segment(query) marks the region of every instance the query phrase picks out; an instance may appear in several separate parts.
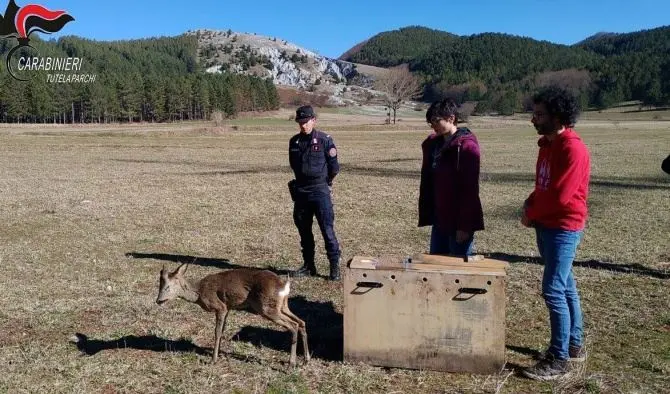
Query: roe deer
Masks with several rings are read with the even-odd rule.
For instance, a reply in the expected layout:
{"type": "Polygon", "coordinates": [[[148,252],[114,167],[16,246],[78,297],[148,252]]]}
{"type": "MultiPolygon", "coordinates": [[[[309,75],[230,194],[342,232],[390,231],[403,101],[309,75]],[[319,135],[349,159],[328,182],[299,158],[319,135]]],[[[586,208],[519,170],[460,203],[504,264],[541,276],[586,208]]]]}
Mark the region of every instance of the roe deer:
{"type": "Polygon", "coordinates": [[[260,315],[285,328],[292,333],[291,353],[289,364],[292,366],[296,364],[296,350],[299,331],[302,337],[305,363],[309,362],[310,358],[307,341],[306,327],[304,322],[290,311],[288,305],[288,297],[290,290],[290,280],[283,281],[280,277],[271,271],[255,269],[234,269],[208,275],[199,281],[190,281],[184,277],[188,264],[182,264],[176,271],[169,273],[163,268],[160,273],[159,292],[156,303],[160,305],[178,297],[197,304],[207,312],[214,312],[216,317],[215,338],[213,361],[217,361],[221,339],[224,331],[229,310],[246,310],[260,315]]]}

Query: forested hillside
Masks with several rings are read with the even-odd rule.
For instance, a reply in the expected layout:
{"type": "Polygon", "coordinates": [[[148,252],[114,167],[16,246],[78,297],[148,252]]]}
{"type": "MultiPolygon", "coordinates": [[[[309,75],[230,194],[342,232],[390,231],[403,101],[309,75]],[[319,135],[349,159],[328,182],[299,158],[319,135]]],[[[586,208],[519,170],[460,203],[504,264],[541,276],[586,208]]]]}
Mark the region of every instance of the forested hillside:
{"type": "Polygon", "coordinates": [[[574,91],[580,98],[582,105],[603,108],[624,100],[638,100],[651,105],[670,104],[670,26],[627,34],[602,34],[585,40],[579,44],[568,46],[516,36],[494,33],[489,33],[458,37],[445,32],[419,27],[408,27],[396,31],[380,33],[355,50],[347,52],[346,60],[378,66],[392,66],[407,62],[412,71],[421,75],[426,83],[425,98],[429,100],[448,95],[457,97],[460,101],[479,100],[478,111],[494,110],[505,113],[523,109],[523,98],[539,86],[550,84],[562,85],[574,91]]]}
{"type": "Polygon", "coordinates": [[[17,44],[15,39],[0,39],[0,52],[3,60],[0,75],[0,122],[46,122],[50,123],[160,121],[206,119],[215,111],[220,111],[229,117],[241,111],[276,109],[279,104],[278,94],[272,81],[241,75],[204,73],[197,60],[197,38],[185,35],[179,37],[110,42],[99,42],[73,37],[67,37],[47,42],[31,37],[30,44],[36,49],[22,48],[12,56],[13,62],[21,56],[65,58],[82,58],[81,74],[96,75],[93,83],[76,82],[62,83],[47,82],[47,71],[23,72],[31,76],[27,82],[16,80],[5,69],[5,56],[17,44]]]}
{"type": "Polygon", "coordinates": [[[650,105],[670,105],[670,26],[625,34],[609,34],[597,35],[576,45],[576,47],[584,49],[601,56],[605,59],[598,65],[598,71],[596,103],[606,106],[625,100],[639,100],[650,105]]]}
{"type": "Polygon", "coordinates": [[[380,33],[369,40],[353,48],[340,57],[343,60],[381,67],[388,67],[410,62],[438,48],[447,48],[458,40],[458,36],[442,31],[420,27],[407,27],[398,30],[380,33]]]}

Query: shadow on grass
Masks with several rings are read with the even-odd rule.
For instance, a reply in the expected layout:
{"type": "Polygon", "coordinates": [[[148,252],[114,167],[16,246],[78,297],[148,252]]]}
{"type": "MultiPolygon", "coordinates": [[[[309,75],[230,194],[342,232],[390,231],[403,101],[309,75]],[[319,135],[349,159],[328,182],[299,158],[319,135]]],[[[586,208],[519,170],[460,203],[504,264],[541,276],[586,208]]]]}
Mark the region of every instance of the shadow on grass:
{"type": "MultiPolygon", "coordinates": [[[[670,190],[670,182],[659,172],[659,176],[635,177],[591,177],[590,184],[593,187],[600,187],[618,189],[660,190],[670,190]]],[[[508,183],[527,182],[533,184],[536,175],[532,173],[524,173],[516,172],[504,173],[482,172],[480,178],[482,183],[490,182],[491,183],[508,183]]]]}
{"type": "Polygon", "coordinates": [[[250,169],[230,170],[211,171],[207,171],[192,173],[182,173],[178,175],[191,176],[224,176],[239,175],[254,174],[277,173],[289,173],[289,171],[283,168],[279,167],[268,167],[266,168],[254,168],[250,169]]]}
{"type": "Polygon", "coordinates": [[[102,340],[90,339],[86,334],[75,333],[77,340],[73,342],[81,353],[91,356],[105,350],[130,349],[145,350],[157,352],[172,352],[195,353],[199,355],[211,355],[210,351],[196,345],[187,339],[173,340],[164,339],[153,335],[137,336],[131,335],[112,340],[102,340]]]}
{"type": "MultiPolygon", "coordinates": [[[[574,261],[572,266],[613,272],[631,274],[641,276],[646,276],[661,279],[670,279],[670,272],[646,267],[640,264],[620,264],[604,262],[592,259],[583,261],[574,261]]],[[[480,253],[489,258],[506,261],[512,263],[527,263],[539,265],[544,265],[541,258],[537,257],[514,255],[503,253],[480,253]]]]}
{"type": "Polygon", "coordinates": [[[542,352],[538,351],[538,350],[525,347],[516,346],[512,345],[507,345],[506,347],[507,349],[523,355],[529,356],[533,358],[534,359],[538,359],[542,356],[542,352]]]}
{"type": "Polygon", "coordinates": [[[287,275],[293,270],[283,269],[279,269],[271,266],[265,267],[249,267],[231,263],[230,260],[223,258],[213,258],[187,255],[155,253],[128,252],[124,256],[139,259],[151,259],[174,262],[182,264],[187,263],[208,267],[214,267],[222,269],[228,269],[247,268],[268,270],[278,275],[287,275]]]}
{"type": "MultiPolygon", "coordinates": [[[[658,176],[640,177],[592,177],[590,183],[591,187],[599,187],[611,189],[657,190],[670,190],[670,183],[660,171],[658,176]]],[[[404,169],[364,166],[353,165],[349,164],[340,164],[341,171],[348,174],[389,178],[395,178],[420,179],[420,166],[413,169],[404,169]]],[[[480,178],[482,183],[493,183],[497,184],[516,183],[524,182],[532,185],[535,178],[535,173],[522,173],[518,172],[510,173],[504,173],[482,172],[480,178]]]]}
{"type": "MultiPolygon", "coordinates": [[[[343,357],[343,315],[336,311],[332,302],[307,301],[303,296],[299,296],[289,299],[289,307],[294,314],[305,321],[309,348],[312,357],[330,361],[341,361],[343,357]]],[[[290,348],[290,336],[288,332],[259,327],[245,326],[231,338],[234,340],[247,342],[257,347],[268,347],[275,350],[289,352],[290,348]]],[[[302,348],[302,343],[298,343],[298,350],[300,355],[302,348]]]]}
{"type": "MultiPolygon", "coordinates": [[[[670,184],[663,173],[659,171],[658,176],[636,177],[602,177],[592,176],[590,186],[614,189],[661,190],[670,190],[670,184]]],[[[385,178],[406,179],[420,179],[420,165],[409,168],[393,168],[379,167],[340,163],[341,173],[353,175],[369,176],[385,178]]],[[[250,168],[233,168],[222,170],[174,173],[173,175],[190,176],[227,176],[257,174],[271,174],[275,173],[292,174],[286,166],[259,166],[250,168]]],[[[535,174],[530,172],[482,172],[479,180],[483,183],[506,184],[504,183],[526,183],[530,185],[534,184],[535,174]]],[[[419,162],[420,158],[397,158],[393,159],[376,160],[380,163],[394,163],[415,161],[419,162]]],[[[160,161],[144,160],[138,160],[139,163],[160,163],[160,161]]],[[[178,164],[191,164],[186,162],[178,164]]]]}
{"type": "Polygon", "coordinates": [[[398,178],[419,179],[420,175],[420,168],[418,165],[416,169],[395,169],[379,167],[360,166],[348,164],[340,164],[341,172],[343,173],[355,175],[370,176],[386,178],[398,178]]]}
{"type": "MultiPolygon", "coordinates": [[[[525,347],[516,346],[512,345],[506,345],[506,349],[510,350],[515,352],[526,356],[530,356],[534,363],[535,362],[539,361],[543,355],[543,353],[537,350],[525,347]]],[[[507,361],[504,369],[511,371],[515,376],[527,379],[522,373],[527,367],[518,364],[513,362],[507,361]]]]}
{"type": "Polygon", "coordinates": [[[421,159],[420,157],[415,157],[417,158],[396,158],[390,159],[376,160],[376,162],[383,163],[389,163],[408,162],[412,162],[416,161],[420,163],[421,159]]]}
{"type": "MultiPolygon", "coordinates": [[[[109,350],[131,349],[158,352],[168,352],[191,353],[212,358],[213,352],[213,348],[205,348],[198,346],[186,339],[172,340],[161,338],[154,335],[138,336],[131,335],[112,340],[101,340],[91,339],[87,336],[80,333],[75,333],[76,339],[72,342],[82,354],[92,356],[102,351],[109,350]]],[[[255,356],[243,355],[223,351],[219,351],[219,355],[221,359],[234,359],[240,361],[249,363],[266,364],[263,360],[255,356]]],[[[270,367],[272,370],[282,371],[274,367],[270,367]]]]}
{"type": "Polygon", "coordinates": [[[645,108],[633,110],[622,111],[620,112],[625,114],[629,113],[638,113],[653,112],[664,111],[668,111],[670,108],[666,107],[661,107],[659,108],[645,108]]]}

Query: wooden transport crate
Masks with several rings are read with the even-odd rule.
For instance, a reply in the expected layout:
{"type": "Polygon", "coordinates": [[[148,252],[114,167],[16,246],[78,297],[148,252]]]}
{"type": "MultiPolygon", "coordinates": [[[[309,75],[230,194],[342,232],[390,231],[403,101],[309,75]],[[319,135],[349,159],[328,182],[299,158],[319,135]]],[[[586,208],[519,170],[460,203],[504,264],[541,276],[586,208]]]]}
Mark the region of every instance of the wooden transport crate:
{"type": "Polygon", "coordinates": [[[470,261],[455,257],[418,254],[410,258],[394,257],[353,257],[344,271],[344,360],[350,362],[361,362],[381,366],[488,374],[500,372],[505,362],[505,283],[507,262],[481,258],[470,261]]]}

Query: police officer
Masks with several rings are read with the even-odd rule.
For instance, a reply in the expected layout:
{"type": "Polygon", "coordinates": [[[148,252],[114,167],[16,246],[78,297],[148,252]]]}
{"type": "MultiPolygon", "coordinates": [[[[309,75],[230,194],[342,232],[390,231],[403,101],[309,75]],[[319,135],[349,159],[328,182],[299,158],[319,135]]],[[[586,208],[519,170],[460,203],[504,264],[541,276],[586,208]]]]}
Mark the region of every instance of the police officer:
{"type": "Polygon", "coordinates": [[[339,264],[340,252],[334,229],[334,213],[331,198],[332,181],[340,170],[337,158],[337,149],[331,136],[315,129],[316,116],[312,107],[308,105],[299,107],[296,112],[295,120],[299,124],[300,132],[291,138],[289,142],[289,161],[295,175],[295,179],[289,182],[289,187],[294,204],[294,222],[299,232],[304,264],[301,268],[293,272],[291,276],[315,276],[317,273],[315,265],[315,245],[312,231],[313,217],[315,216],[324,239],[327,255],[330,265],[330,280],[336,281],[340,279],[339,264]]]}

